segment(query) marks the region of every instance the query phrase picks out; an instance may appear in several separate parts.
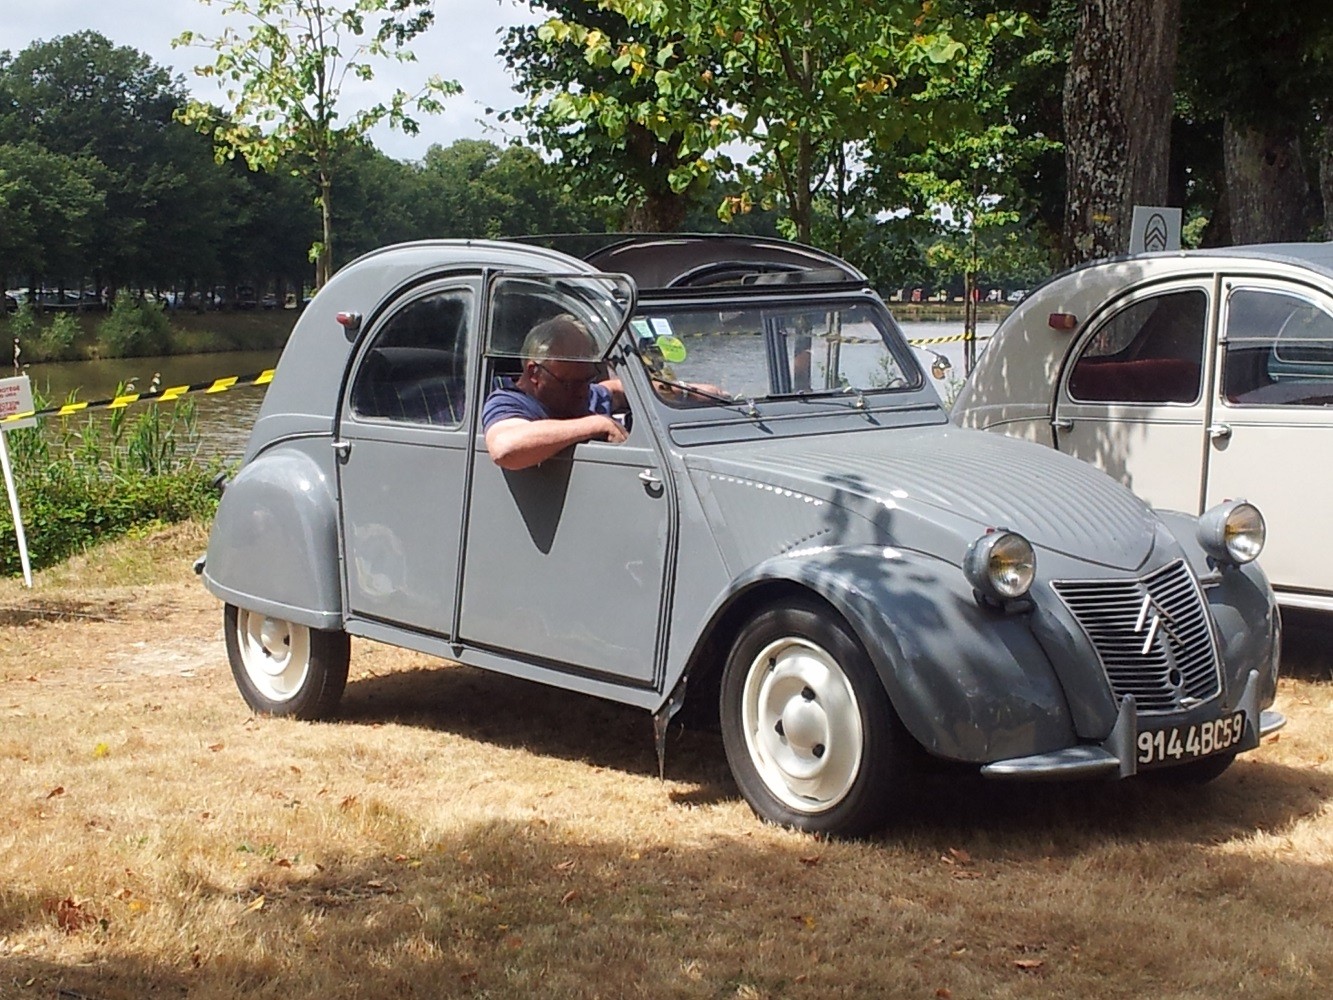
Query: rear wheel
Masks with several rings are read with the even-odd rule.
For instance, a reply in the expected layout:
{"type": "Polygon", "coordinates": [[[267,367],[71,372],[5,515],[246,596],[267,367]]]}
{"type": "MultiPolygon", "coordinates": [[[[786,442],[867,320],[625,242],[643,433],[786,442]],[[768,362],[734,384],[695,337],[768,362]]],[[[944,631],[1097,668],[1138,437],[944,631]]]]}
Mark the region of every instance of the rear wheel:
{"type": "Polygon", "coordinates": [[[912,771],[904,749],[906,737],[865,650],[845,622],[825,606],[811,600],[800,600],[766,610],[750,621],[737,638],[723,673],[720,708],[723,738],[730,768],[744,797],[758,815],[769,821],[808,831],[853,836],[872,832],[886,822],[907,793],[912,771]]]}
{"type": "Polygon", "coordinates": [[[232,672],[245,701],[255,712],[308,720],[327,718],[335,712],[346,684],[350,655],[349,637],[343,632],[323,631],[226,604],[224,615],[225,637],[232,672]]]}

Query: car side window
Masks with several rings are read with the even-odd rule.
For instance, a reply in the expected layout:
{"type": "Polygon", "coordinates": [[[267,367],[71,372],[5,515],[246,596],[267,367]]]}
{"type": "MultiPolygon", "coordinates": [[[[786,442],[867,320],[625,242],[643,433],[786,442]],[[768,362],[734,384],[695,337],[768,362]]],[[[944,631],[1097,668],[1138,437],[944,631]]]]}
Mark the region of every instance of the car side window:
{"type": "Polygon", "coordinates": [[[357,417],[386,419],[396,422],[451,427],[460,427],[465,411],[467,333],[474,310],[473,293],[467,289],[450,289],[430,294],[411,302],[388,318],[363,354],[351,390],[351,409],[357,417]]]}
{"type": "Polygon", "coordinates": [[[1241,288],[1232,293],[1227,304],[1226,329],[1226,351],[1223,362],[1223,396],[1230,405],[1245,406],[1333,405],[1333,316],[1307,298],[1291,293],[1266,289],[1241,288]]]}
{"type": "Polygon", "coordinates": [[[1083,344],[1069,376],[1068,386],[1070,397],[1078,401],[1150,404],[1195,402],[1200,396],[1208,298],[1202,290],[1187,290],[1162,294],[1131,303],[1105,320],[1083,344]]]}

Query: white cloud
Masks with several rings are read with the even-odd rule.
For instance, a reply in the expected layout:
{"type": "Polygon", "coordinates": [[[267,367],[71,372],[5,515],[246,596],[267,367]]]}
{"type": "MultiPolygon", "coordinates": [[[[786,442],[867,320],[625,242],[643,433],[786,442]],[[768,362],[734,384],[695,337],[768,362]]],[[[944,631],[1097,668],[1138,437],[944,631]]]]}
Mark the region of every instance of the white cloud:
{"type": "MultiPolygon", "coordinates": [[[[525,5],[513,0],[435,0],[435,25],[408,45],[417,58],[416,63],[379,62],[367,98],[377,101],[397,88],[414,93],[432,74],[460,82],[464,93],[447,100],[444,113],[419,119],[421,134],[414,138],[383,128],[371,135],[376,145],[388,155],[402,159],[419,159],[432,144],[447,144],[459,138],[497,137],[495,119],[484,114],[486,107],[502,109],[520,102],[507,71],[497,55],[500,28],[535,20],[525,5]]],[[[244,27],[238,16],[223,16],[221,2],[206,5],[195,0],[104,0],[99,5],[82,0],[6,0],[0,7],[0,43],[13,54],[37,41],[85,30],[96,30],[118,45],[130,46],[148,55],[155,63],[185,77],[190,92],[204,100],[219,100],[220,94],[214,83],[193,76],[192,67],[207,60],[200,50],[172,49],[171,40],[187,29],[212,38],[225,26],[244,27]]],[[[359,95],[348,84],[344,94],[359,103],[359,95]]]]}

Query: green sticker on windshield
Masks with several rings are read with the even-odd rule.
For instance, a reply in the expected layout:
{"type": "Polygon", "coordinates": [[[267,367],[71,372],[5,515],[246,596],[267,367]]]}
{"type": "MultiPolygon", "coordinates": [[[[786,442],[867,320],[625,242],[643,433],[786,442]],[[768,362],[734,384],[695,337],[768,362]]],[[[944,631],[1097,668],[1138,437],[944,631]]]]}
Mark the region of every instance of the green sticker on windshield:
{"type": "Polygon", "coordinates": [[[684,344],[680,338],[672,335],[661,335],[656,338],[656,344],[664,360],[671,363],[679,363],[686,360],[687,352],[684,344]]]}

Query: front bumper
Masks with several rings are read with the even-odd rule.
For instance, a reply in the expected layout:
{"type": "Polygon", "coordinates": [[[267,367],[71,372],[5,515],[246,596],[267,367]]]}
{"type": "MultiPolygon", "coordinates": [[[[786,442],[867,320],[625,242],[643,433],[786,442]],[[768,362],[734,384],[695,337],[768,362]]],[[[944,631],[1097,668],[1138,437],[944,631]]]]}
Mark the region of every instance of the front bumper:
{"type": "MultiPolygon", "coordinates": [[[[1040,754],[998,761],[982,766],[983,776],[1000,779],[1043,780],[1072,780],[1094,778],[1128,777],[1138,772],[1137,753],[1138,718],[1132,695],[1121,700],[1116,722],[1108,738],[1098,745],[1081,745],[1040,754]]],[[[1244,735],[1234,752],[1243,752],[1258,747],[1262,738],[1284,727],[1287,719],[1277,711],[1259,709],[1259,671],[1251,670],[1236,709],[1245,715],[1244,735]]]]}

